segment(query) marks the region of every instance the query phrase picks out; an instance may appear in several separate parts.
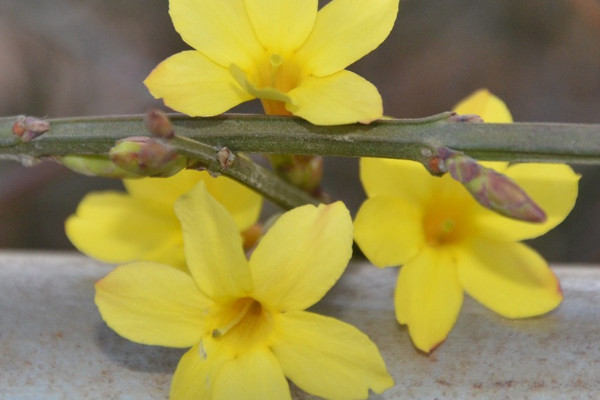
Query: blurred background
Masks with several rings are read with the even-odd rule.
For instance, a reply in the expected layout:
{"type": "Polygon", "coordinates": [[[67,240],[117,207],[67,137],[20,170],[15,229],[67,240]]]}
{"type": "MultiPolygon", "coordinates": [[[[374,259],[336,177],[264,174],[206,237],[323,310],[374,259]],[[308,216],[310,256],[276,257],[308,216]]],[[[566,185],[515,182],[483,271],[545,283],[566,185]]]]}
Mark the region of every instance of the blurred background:
{"type": "MultiPolygon", "coordinates": [[[[478,88],[486,87],[507,102],[516,121],[600,123],[600,0],[402,0],[396,25],[388,39],[375,51],[349,68],[374,83],[382,94],[386,114],[397,117],[422,117],[451,109],[455,103],[478,88]]],[[[168,14],[168,0],[1,0],[0,5],[0,116],[24,114],[54,118],[70,116],[142,113],[149,107],[158,105],[141,82],[158,62],[177,52],[188,48],[173,29],[168,14]]],[[[63,223],[87,191],[121,188],[120,181],[80,176],[49,162],[28,168],[11,161],[0,161],[0,248],[72,249],[64,234],[63,223]]],[[[549,260],[555,262],[600,262],[600,168],[575,166],[583,175],[577,207],[561,226],[543,237],[530,242],[549,260]]],[[[325,187],[334,197],[344,199],[354,212],[365,197],[358,181],[358,165],[355,159],[327,159],[325,187]]],[[[235,111],[260,112],[259,103],[249,103],[235,111]]]]}

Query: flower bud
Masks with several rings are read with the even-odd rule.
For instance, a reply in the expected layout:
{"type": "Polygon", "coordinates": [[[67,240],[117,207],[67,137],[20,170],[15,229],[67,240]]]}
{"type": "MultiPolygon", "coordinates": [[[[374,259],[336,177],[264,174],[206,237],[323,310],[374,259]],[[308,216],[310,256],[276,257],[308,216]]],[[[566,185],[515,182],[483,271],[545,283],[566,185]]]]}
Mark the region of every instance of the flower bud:
{"type": "Polygon", "coordinates": [[[173,127],[169,118],[166,113],[160,110],[156,109],[150,109],[145,115],[144,120],[146,128],[154,137],[159,137],[165,139],[170,139],[174,137],[174,132],[173,127]]]}
{"type": "Polygon", "coordinates": [[[185,158],[178,155],[171,146],[159,139],[142,136],[132,137],[118,141],[114,147],[109,152],[110,159],[118,166],[123,169],[144,176],[156,176],[167,177],[173,175],[186,167],[187,162],[185,158]]]}
{"type": "Polygon", "coordinates": [[[523,189],[516,184],[513,180],[502,174],[478,164],[477,161],[461,153],[451,152],[445,162],[447,170],[453,178],[460,182],[481,205],[507,217],[525,221],[541,223],[546,221],[546,214],[527,194],[523,189]]]}
{"type": "Polygon", "coordinates": [[[323,157],[318,156],[277,154],[268,156],[276,172],[289,182],[305,191],[314,195],[319,194],[321,181],[323,174],[323,157]]]}

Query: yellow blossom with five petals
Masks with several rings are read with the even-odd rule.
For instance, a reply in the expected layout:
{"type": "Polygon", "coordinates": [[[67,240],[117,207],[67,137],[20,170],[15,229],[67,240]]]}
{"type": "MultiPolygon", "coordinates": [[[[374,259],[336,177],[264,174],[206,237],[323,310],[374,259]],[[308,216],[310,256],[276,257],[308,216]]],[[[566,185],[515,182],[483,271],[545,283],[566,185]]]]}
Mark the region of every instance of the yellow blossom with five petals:
{"type": "Polygon", "coordinates": [[[369,122],[382,116],[382,100],[376,88],[363,78],[345,68],[373,50],[387,37],[392,28],[397,15],[399,0],[334,0],[318,11],[318,0],[169,0],[169,12],[175,28],[185,42],[195,49],[178,53],[161,62],[144,81],[153,96],[163,99],[167,106],[191,116],[210,116],[222,113],[241,103],[259,97],[268,114],[299,116],[315,124],[328,125],[358,122],[369,122]]]}
{"type": "Polygon", "coordinates": [[[212,195],[231,213],[240,233],[249,228],[258,220],[263,200],[259,194],[226,177],[213,178],[205,171],[184,170],[171,177],[165,178],[148,178],[123,180],[127,193],[112,191],[94,192],[87,194],[78,206],[75,214],[70,216],[65,223],[66,234],[73,245],[82,252],[99,260],[110,263],[121,263],[144,260],[165,263],[181,269],[185,269],[185,261],[180,223],[175,214],[173,207],[178,197],[190,190],[199,182],[203,181],[212,195]]]}
{"type": "Polygon", "coordinates": [[[248,261],[245,257],[238,229],[226,210],[208,194],[204,184],[200,183],[176,202],[175,209],[182,225],[189,274],[163,264],[140,262],[118,267],[96,284],[96,303],[103,318],[111,328],[124,337],[140,343],[173,347],[192,347],[179,362],[171,387],[171,400],[200,399],[291,399],[285,376],[303,390],[321,397],[335,399],[366,398],[370,388],[378,393],[392,386],[393,382],[375,345],[368,337],[352,326],[332,318],[304,311],[322,298],[343,273],[352,254],[352,219],[342,202],[327,205],[299,207],[282,215],[261,240],[248,261]]]}
{"type": "MultiPolygon", "coordinates": [[[[564,164],[509,164],[497,162],[485,164],[515,180],[547,214],[547,222],[539,224],[523,222],[504,217],[480,206],[461,185],[447,174],[441,178],[430,175],[421,164],[412,161],[363,158],[361,162],[361,180],[368,197],[359,210],[355,220],[355,240],[370,262],[380,267],[401,265],[395,295],[396,316],[399,323],[407,325],[412,341],[418,349],[429,353],[444,341],[457,319],[463,300],[463,291],[490,309],[507,318],[524,318],[543,314],[557,307],[563,298],[559,283],[543,258],[532,249],[518,241],[542,235],[557,225],[568,215],[575,203],[579,176],[564,164]]],[[[477,113],[487,122],[511,122],[510,113],[502,101],[485,90],[480,90],[459,104],[455,109],[460,113],[477,113]]]]}

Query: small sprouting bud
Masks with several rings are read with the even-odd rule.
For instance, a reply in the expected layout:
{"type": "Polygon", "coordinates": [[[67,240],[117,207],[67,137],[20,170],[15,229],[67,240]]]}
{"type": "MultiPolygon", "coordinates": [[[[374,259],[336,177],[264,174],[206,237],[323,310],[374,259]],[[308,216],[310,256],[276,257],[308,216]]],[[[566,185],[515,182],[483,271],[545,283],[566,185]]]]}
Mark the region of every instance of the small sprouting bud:
{"type": "Polygon", "coordinates": [[[12,127],[12,131],[14,135],[19,137],[19,138],[23,136],[26,130],[25,123],[26,117],[24,116],[18,116],[12,127]]]}
{"type": "Polygon", "coordinates": [[[35,117],[27,116],[20,116],[14,123],[12,129],[13,134],[19,137],[21,141],[27,143],[46,132],[49,130],[50,126],[49,122],[35,117]]]}
{"type": "Polygon", "coordinates": [[[141,175],[122,169],[109,159],[108,156],[102,155],[66,155],[68,156],[56,157],[56,160],[71,170],[84,175],[91,176],[97,176],[122,179],[129,178],[139,178],[141,175]]]}
{"type": "Polygon", "coordinates": [[[224,169],[231,167],[231,166],[235,160],[236,157],[234,153],[226,147],[222,147],[218,152],[217,155],[217,159],[221,167],[224,169]]]}
{"type": "Polygon", "coordinates": [[[320,185],[323,174],[323,157],[318,156],[300,155],[287,155],[270,155],[269,158],[276,172],[289,182],[305,191],[314,195],[320,194],[320,185]]]}
{"type": "Polygon", "coordinates": [[[502,174],[478,164],[477,161],[461,153],[448,150],[448,156],[444,161],[446,169],[454,179],[460,182],[481,205],[507,217],[524,221],[541,223],[546,221],[546,214],[524,190],[516,184],[513,180],[502,174]]]}
{"type": "Polygon", "coordinates": [[[481,116],[474,114],[461,114],[453,113],[449,116],[448,120],[449,122],[470,123],[480,123],[484,122],[481,116]]]}
{"type": "Polygon", "coordinates": [[[121,168],[134,173],[144,176],[160,176],[165,177],[173,175],[186,167],[186,162],[185,158],[178,155],[171,146],[162,140],[143,136],[128,138],[118,141],[114,147],[109,152],[110,159],[121,168]]]}
{"type": "Polygon", "coordinates": [[[160,110],[156,109],[150,109],[145,115],[144,120],[146,128],[153,136],[158,137],[165,139],[170,139],[174,137],[174,130],[171,122],[167,114],[160,110]]]}

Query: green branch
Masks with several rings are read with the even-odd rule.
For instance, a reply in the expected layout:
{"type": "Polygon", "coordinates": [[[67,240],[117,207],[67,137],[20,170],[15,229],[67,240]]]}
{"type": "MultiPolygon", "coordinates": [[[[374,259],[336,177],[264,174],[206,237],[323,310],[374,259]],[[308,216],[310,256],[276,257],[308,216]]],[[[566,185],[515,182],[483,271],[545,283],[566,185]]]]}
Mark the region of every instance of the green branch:
{"type": "MultiPolygon", "coordinates": [[[[233,151],[282,154],[305,154],[334,156],[403,158],[422,162],[428,159],[427,150],[445,146],[484,160],[532,161],[600,164],[600,125],[535,123],[492,124],[448,122],[449,112],[424,119],[383,120],[367,125],[315,126],[301,119],[255,115],[225,115],[208,118],[193,118],[176,115],[170,117],[178,135],[185,136],[215,147],[227,147],[233,151]]],[[[51,119],[49,132],[29,143],[21,143],[10,131],[16,118],[0,118],[0,158],[9,158],[21,155],[36,157],[66,154],[102,154],[112,147],[116,140],[137,135],[147,135],[142,115],[112,117],[51,119]]]]}
{"type": "MultiPolygon", "coordinates": [[[[600,164],[600,125],[539,123],[492,124],[465,122],[448,112],[421,119],[385,119],[368,125],[316,126],[297,118],[251,115],[225,115],[208,118],[193,118],[177,115],[170,116],[176,136],[170,143],[179,154],[206,167],[211,171],[227,175],[255,189],[276,203],[286,208],[317,201],[305,193],[285,182],[271,172],[242,157],[234,156],[230,165],[217,158],[220,150],[249,153],[295,154],[335,156],[397,158],[418,161],[430,168],[429,163],[444,146],[482,160],[502,160],[514,162],[527,162],[531,161],[600,164]]],[[[69,155],[106,155],[118,140],[134,136],[148,136],[143,115],[57,119],[48,120],[50,130],[38,138],[23,140],[15,136],[12,131],[17,117],[0,118],[0,158],[22,159],[69,155]]]]}
{"type": "Polygon", "coordinates": [[[224,147],[217,153],[212,147],[185,137],[176,136],[168,142],[178,153],[186,158],[199,161],[207,170],[217,173],[226,175],[252,188],[264,196],[285,209],[290,209],[305,204],[318,204],[319,201],[300,189],[288,183],[270,171],[246,158],[234,154],[224,147]],[[226,160],[219,160],[218,154],[226,153],[226,160]]]}
{"type": "MultiPolygon", "coordinates": [[[[301,119],[256,115],[225,115],[207,118],[193,118],[177,115],[170,116],[176,133],[218,148],[227,147],[235,152],[340,156],[358,157],[362,156],[409,159],[426,163],[431,150],[445,146],[482,160],[503,160],[517,162],[537,161],[600,164],[600,125],[584,124],[529,123],[493,124],[452,122],[449,112],[424,119],[383,120],[367,125],[315,126],[301,119]]],[[[116,140],[136,135],[148,135],[143,122],[143,115],[129,116],[57,119],[50,119],[50,131],[29,143],[21,143],[10,131],[15,118],[0,118],[0,158],[13,158],[19,155],[37,157],[67,154],[102,154],[112,147],[116,140]]]]}

